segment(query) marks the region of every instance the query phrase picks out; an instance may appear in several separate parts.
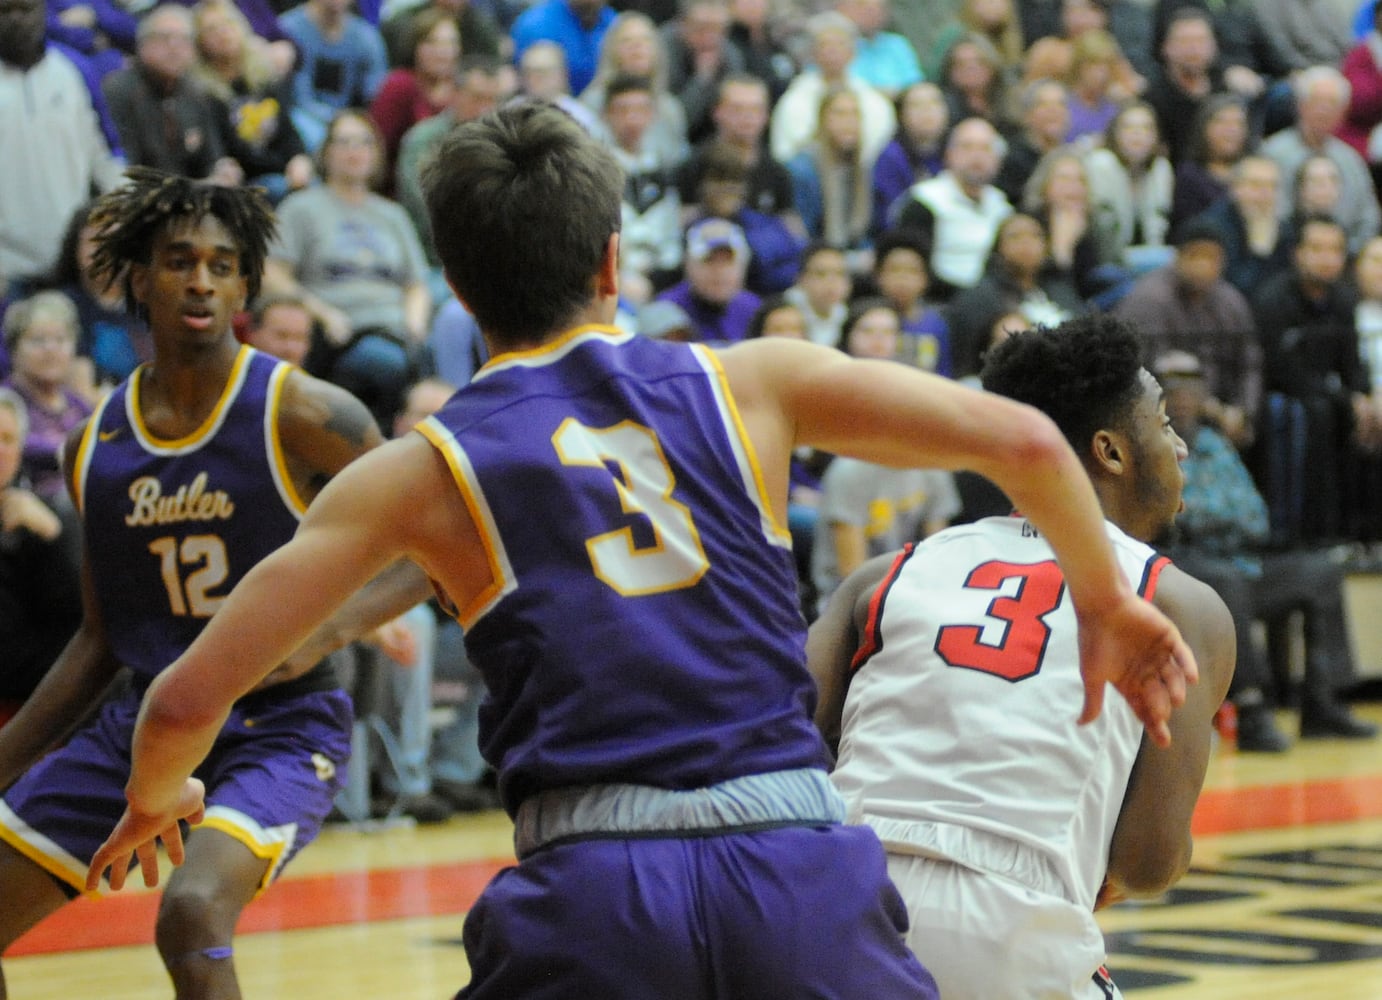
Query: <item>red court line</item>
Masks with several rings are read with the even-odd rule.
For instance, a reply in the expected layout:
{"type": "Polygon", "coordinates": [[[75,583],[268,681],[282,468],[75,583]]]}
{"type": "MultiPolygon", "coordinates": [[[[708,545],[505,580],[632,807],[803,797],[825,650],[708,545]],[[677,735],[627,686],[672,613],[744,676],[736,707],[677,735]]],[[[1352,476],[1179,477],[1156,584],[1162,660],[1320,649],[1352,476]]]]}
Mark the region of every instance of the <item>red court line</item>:
{"type": "MultiPolygon", "coordinates": [[[[236,933],[256,933],[467,912],[489,879],[512,860],[496,859],[487,861],[327,874],[283,879],[246,909],[236,933]]],[[[139,893],[79,898],[25,934],[5,953],[8,957],[152,943],[158,894],[139,893]]]]}
{"type": "Polygon", "coordinates": [[[1230,789],[1210,789],[1202,792],[1192,822],[1192,831],[1197,835],[1209,835],[1295,826],[1307,826],[1382,817],[1382,775],[1376,775],[1230,789]]]}
{"type": "MultiPolygon", "coordinates": [[[[511,860],[496,860],[284,878],[246,910],[237,932],[255,933],[467,912],[488,880],[511,860]]],[[[1382,818],[1382,775],[1227,789],[1212,789],[1202,792],[1191,827],[1198,836],[1382,818]]],[[[135,893],[98,898],[82,897],[21,937],[6,955],[15,956],[152,943],[157,894],[135,893]]]]}

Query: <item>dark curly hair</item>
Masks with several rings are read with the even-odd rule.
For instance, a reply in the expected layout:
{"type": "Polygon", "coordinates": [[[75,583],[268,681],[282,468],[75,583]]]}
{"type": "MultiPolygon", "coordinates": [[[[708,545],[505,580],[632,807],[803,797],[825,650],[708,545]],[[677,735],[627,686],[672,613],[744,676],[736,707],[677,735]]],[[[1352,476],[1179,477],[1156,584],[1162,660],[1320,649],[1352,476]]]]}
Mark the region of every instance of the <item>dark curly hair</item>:
{"type": "Polygon", "coordinates": [[[1100,429],[1127,429],[1133,409],[1143,390],[1139,375],[1143,367],[1143,347],[1137,330],[1126,322],[1107,315],[1090,315],[1056,325],[1017,332],[988,352],[980,379],[987,390],[1033,406],[1053,420],[1079,456],[1086,454],[1093,435],[1100,429]]]}
{"type": "Polygon", "coordinates": [[[92,205],[88,221],[95,226],[92,271],[98,285],[106,280],[122,282],[128,307],[134,309],[136,305],[130,281],[130,264],[148,265],[157,236],[172,224],[185,219],[197,221],[209,215],[219,220],[239,247],[239,270],[246,281],[249,301],[257,297],[269,244],[276,231],[276,219],[265,193],[259,188],[218,186],[144,167],[131,167],[125,174],[130,180],[100,198],[92,205]]]}

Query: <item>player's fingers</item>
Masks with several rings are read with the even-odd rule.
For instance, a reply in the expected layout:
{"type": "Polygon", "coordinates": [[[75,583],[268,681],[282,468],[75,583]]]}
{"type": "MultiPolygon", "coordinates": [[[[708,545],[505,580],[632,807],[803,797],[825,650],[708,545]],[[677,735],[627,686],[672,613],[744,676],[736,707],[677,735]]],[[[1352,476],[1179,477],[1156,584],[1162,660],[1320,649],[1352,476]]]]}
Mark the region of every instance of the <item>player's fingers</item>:
{"type": "Polygon", "coordinates": [[[94,856],[88,869],[85,885],[86,891],[93,892],[98,891],[103,876],[111,861],[107,845],[103,845],[94,856]]]}
{"type": "Polygon", "coordinates": [[[108,878],[110,887],[113,891],[118,891],[124,887],[128,873],[133,866],[134,860],[133,854],[125,857],[123,853],[119,856],[113,857],[110,862],[108,878]]]}
{"type": "Polygon", "coordinates": [[[139,846],[136,850],[136,855],[142,872],[144,884],[150,888],[157,886],[159,879],[159,873],[156,846],[152,840],[139,846]]]}
{"type": "Polygon", "coordinates": [[[172,864],[178,866],[183,863],[185,855],[184,846],[179,825],[175,821],[161,834],[165,849],[172,864]]]}
{"type": "Polygon", "coordinates": [[[1105,681],[1101,678],[1085,678],[1085,696],[1083,708],[1079,720],[1079,724],[1087,724],[1097,718],[1102,710],[1104,695],[1105,681]]]}

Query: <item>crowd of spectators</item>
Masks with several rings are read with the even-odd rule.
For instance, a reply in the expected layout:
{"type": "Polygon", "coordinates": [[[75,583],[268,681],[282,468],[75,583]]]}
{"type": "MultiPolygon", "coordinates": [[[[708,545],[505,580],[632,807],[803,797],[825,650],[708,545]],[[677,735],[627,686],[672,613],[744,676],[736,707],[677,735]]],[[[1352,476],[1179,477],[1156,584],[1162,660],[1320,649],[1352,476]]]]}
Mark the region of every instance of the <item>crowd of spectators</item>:
{"type": "MultiPolygon", "coordinates": [[[[65,421],[150,356],[145,326],[124,308],[119,284],[100,286],[91,278],[85,215],[92,196],[120,183],[121,165],[148,165],[225,185],[258,184],[279,207],[280,224],[252,327],[292,326],[294,361],[353,390],[391,428],[410,386],[431,375],[461,385],[485,358],[472,321],[440,276],[419,183],[429,153],[448,130],[512,99],[552,100],[611,148],[625,169],[620,322],[649,335],[730,342],[783,329],[848,351],[850,308],[865,300],[894,327],[890,357],[952,378],[974,380],[988,345],[1006,329],[1115,310],[1144,329],[1149,363],[1171,348],[1198,357],[1210,385],[1201,419],[1236,448],[1265,500],[1269,543],[1279,549],[1348,545],[1365,557],[1382,538],[1382,214],[1382,24],[1371,1],[1327,0],[539,0],[178,0],[0,0],[0,128],[7,162],[0,188],[0,306],[19,311],[0,369],[29,408],[28,433],[65,421]]],[[[810,525],[827,456],[804,457],[793,506],[804,588],[812,588],[810,525]]],[[[67,517],[46,467],[28,461],[13,480],[67,517]]],[[[865,531],[890,539],[900,530],[875,501],[865,531]]]]}

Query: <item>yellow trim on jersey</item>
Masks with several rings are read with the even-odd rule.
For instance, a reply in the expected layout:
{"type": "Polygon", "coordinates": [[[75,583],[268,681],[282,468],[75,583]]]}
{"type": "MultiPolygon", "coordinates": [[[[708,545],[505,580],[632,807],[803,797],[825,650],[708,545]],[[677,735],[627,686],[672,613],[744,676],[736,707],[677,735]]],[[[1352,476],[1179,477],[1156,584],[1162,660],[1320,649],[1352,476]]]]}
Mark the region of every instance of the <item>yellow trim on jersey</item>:
{"type": "Polygon", "coordinates": [[[151,432],[143,422],[140,403],[140,387],[143,373],[147,370],[147,364],[139,366],[130,377],[127,409],[131,424],[137,434],[156,448],[171,450],[183,449],[196,444],[209,435],[217,428],[241,384],[253,350],[246,345],[241,345],[220,396],[206,420],[190,434],[180,439],[168,440],[160,438],[151,432]]]}
{"type": "Polygon", "coordinates": [[[790,543],[791,539],[790,531],[779,521],[771,503],[756,450],[744,424],[724,369],[715,352],[701,345],[693,344],[692,348],[713,367],[727,411],[744,452],[758,497],[759,505],[778,539],[790,543]]]}
{"type": "Polygon", "coordinates": [[[544,364],[551,362],[575,345],[576,341],[593,335],[610,338],[620,341],[630,339],[636,335],[613,326],[601,324],[586,324],[572,329],[535,348],[506,352],[489,360],[477,371],[472,381],[486,376],[494,371],[501,370],[515,364],[524,364],[539,360],[544,364]]]}
{"type": "MultiPolygon", "coordinates": [[[[506,572],[507,560],[502,553],[497,527],[472,486],[471,476],[462,464],[463,452],[452,434],[434,419],[430,417],[414,426],[440,453],[447,463],[454,481],[466,505],[484,550],[491,575],[492,582],[464,607],[457,607],[455,618],[467,630],[495,602],[515,585],[511,571],[506,572]]],[[[449,600],[454,601],[455,595],[448,595],[449,600]]]]}
{"type": "MultiPolygon", "coordinates": [[[[244,816],[236,811],[212,806],[201,823],[194,825],[192,829],[210,828],[225,834],[243,845],[256,857],[269,862],[255,895],[255,899],[268,889],[280,871],[285,850],[291,845],[291,840],[277,839],[266,842],[262,837],[262,829],[255,824],[252,828],[236,821],[232,816],[244,816]]],[[[248,816],[244,819],[252,824],[248,816]]]]}
{"type": "Polygon", "coordinates": [[[308,505],[301,497],[289,472],[282,444],[279,418],[281,399],[285,383],[294,366],[285,362],[279,364],[271,376],[265,416],[268,426],[269,452],[284,498],[292,509],[301,517],[308,505]]]}
{"type": "Polygon", "coordinates": [[[74,503],[79,514],[84,514],[84,505],[86,478],[93,449],[97,440],[99,425],[111,397],[108,393],[101,401],[89,417],[74,458],[72,479],[75,492],[74,503]]]}
{"type": "MultiPolygon", "coordinates": [[[[44,851],[23,837],[22,833],[0,823],[0,839],[60,881],[86,894],[85,886],[86,870],[72,867],[71,863],[44,851]]],[[[23,822],[15,813],[9,811],[9,815],[23,822]]]]}

